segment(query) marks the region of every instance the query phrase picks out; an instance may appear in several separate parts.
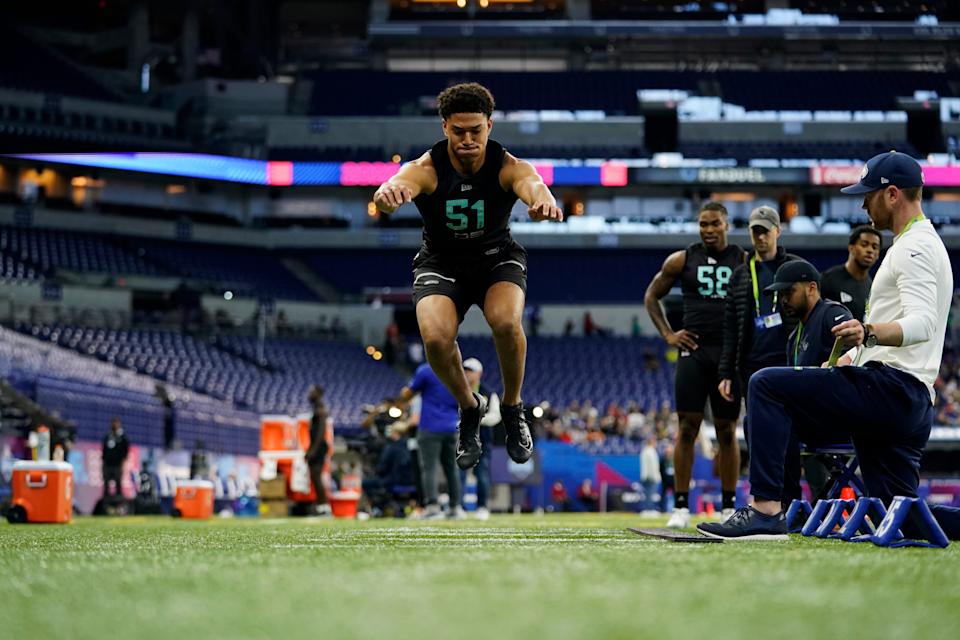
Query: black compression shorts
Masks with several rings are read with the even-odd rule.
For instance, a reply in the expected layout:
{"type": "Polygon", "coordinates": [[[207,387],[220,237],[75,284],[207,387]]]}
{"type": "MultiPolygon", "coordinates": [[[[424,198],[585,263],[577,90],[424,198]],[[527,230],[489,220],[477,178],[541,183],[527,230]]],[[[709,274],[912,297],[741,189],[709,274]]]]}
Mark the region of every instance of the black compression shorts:
{"type": "Polygon", "coordinates": [[[489,250],[477,258],[432,254],[422,247],[413,261],[413,297],[415,305],[423,298],[433,295],[441,295],[451,298],[455,304],[461,322],[473,303],[483,308],[487,290],[496,282],[511,282],[517,284],[525,293],[527,274],[527,251],[515,241],[501,247],[489,250]]]}
{"type": "Polygon", "coordinates": [[[681,350],[676,369],[675,390],[677,412],[698,413],[704,412],[707,399],[709,398],[714,419],[722,419],[737,420],[740,412],[740,398],[737,394],[737,385],[733,384],[734,402],[727,402],[720,394],[718,388],[719,383],[718,368],[721,347],[712,345],[702,345],[692,353],[681,350]]]}

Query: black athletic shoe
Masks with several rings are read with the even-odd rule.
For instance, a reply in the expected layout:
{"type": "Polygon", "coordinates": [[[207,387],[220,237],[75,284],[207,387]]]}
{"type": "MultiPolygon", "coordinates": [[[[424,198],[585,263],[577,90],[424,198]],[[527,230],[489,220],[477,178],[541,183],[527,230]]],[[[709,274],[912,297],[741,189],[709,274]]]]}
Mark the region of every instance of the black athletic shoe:
{"type": "Polygon", "coordinates": [[[698,530],[709,537],[733,540],[759,541],[782,540],[788,540],[784,511],[772,516],[763,514],[749,506],[737,510],[729,519],[722,523],[701,523],[696,526],[698,530]]]}
{"type": "Polygon", "coordinates": [[[533,442],[529,426],[526,419],[522,403],[515,405],[501,405],[501,413],[506,435],[506,449],[511,459],[517,463],[523,463],[530,459],[533,452],[533,442]]]}
{"type": "Polygon", "coordinates": [[[480,423],[487,410],[487,402],[481,395],[474,393],[479,406],[468,410],[461,410],[458,431],[457,456],[456,460],[460,469],[467,470],[476,466],[482,455],[482,446],[480,438],[480,423]]]}

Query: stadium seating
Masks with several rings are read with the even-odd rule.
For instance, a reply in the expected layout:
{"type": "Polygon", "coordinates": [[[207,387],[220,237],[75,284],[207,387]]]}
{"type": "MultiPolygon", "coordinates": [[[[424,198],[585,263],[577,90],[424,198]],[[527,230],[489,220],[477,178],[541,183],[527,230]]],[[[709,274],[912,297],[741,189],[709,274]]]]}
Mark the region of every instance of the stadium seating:
{"type": "Polygon", "coordinates": [[[103,235],[94,233],[13,227],[0,227],[0,252],[11,257],[44,273],[51,274],[58,269],[79,272],[99,272],[115,274],[162,275],[162,271],[103,235]]]}
{"type": "MultiPolygon", "coordinates": [[[[156,379],[75,352],[69,349],[0,327],[0,372],[13,386],[49,411],[53,411],[76,425],[78,439],[97,442],[104,436],[111,417],[119,417],[132,443],[145,446],[163,446],[165,409],[155,394],[156,379]]],[[[259,420],[257,414],[236,409],[231,404],[194,393],[175,384],[167,384],[168,390],[174,401],[174,433],[185,446],[192,447],[199,441],[209,450],[227,453],[254,455],[259,447],[259,420]]]]}
{"type": "Polygon", "coordinates": [[[276,413],[296,414],[308,409],[306,397],[310,385],[319,384],[326,388],[331,414],[337,426],[356,427],[362,419],[362,406],[379,402],[383,397],[396,395],[405,380],[392,369],[367,357],[360,346],[351,342],[268,339],[265,346],[266,365],[256,366],[256,343],[253,337],[222,336],[214,340],[206,340],[178,332],[142,329],[116,330],[53,325],[36,326],[22,324],[17,327],[21,332],[125,369],[129,369],[225,402],[229,406],[259,414],[276,413]]]}
{"type": "Polygon", "coordinates": [[[280,255],[267,250],[254,248],[158,240],[130,240],[143,258],[160,266],[166,273],[212,284],[219,290],[230,289],[237,295],[271,299],[316,300],[317,296],[283,266],[280,255]]]}
{"type": "MultiPolygon", "coordinates": [[[[660,339],[616,337],[540,337],[529,339],[523,400],[529,405],[547,401],[554,407],[566,407],[572,402],[589,400],[602,411],[613,401],[624,405],[635,401],[643,410],[658,409],[665,403],[673,404],[673,366],[663,363],[664,344],[660,339]],[[661,366],[654,370],[644,369],[644,356],[652,353],[661,366]]],[[[491,339],[460,337],[459,344],[464,357],[478,357],[484,365],[484,382],[501,393],[501,380],[493,343],[491,339]]]]}
{"type": "Polygon", "coordinates": [[[229,289],[236,295],[271,299],[316,300],[317,296],[283,266],[281,257],[276,253],[263,249],[180,241],[123,237],[97,233],[3,226],[0,230],[0,266],[5,279],[36,279],[38,275],[53,276],[58,271],[131,275],[177,277],[191,280],[219,292],[229,289]]]}
{"type": "MultiPolygon", "coordinates": [[[[537,249],[528,251],[528,301],[535,303],[575,302],[580,303],[641,303],[646,286],[660,268],[671,250],[610,250],[596,251],[557,249],[537,249]]],[[[353,249],[349,250],[331,250],[304,256],[304,262],[344,294],[359,294],[367,287],[409,288],[412,284],[411,267],[414,251],[407,249],[353,249]]],[[[803,250],[801,254],[822,269],[841,263],[846,259],[845,239],[837,239],[834,249],[803,250]]],[[[783,241],[789,250],[789,235],[783,241]]]]}

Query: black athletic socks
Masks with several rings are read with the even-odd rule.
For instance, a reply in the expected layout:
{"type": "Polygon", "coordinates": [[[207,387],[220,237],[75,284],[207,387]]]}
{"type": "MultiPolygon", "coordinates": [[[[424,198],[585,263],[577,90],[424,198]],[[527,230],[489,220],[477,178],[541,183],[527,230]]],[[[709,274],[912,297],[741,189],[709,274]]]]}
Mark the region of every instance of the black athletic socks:
{"type": "Polygon", "coordinates": [[[722,509],[731,509],[735,508],[736,491],[722,491],[722,509]]]}

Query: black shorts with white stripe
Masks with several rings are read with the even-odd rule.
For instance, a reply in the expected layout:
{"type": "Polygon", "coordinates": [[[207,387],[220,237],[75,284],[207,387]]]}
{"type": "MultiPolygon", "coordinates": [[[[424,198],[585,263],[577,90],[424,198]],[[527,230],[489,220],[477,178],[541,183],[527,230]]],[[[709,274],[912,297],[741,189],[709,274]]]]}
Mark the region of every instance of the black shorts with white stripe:
{"type": "Polygon", "coordinates": [[[413,261],[413,297],[415,305],[422,299],[432,295],[442,295],[454,300],[461,322],[471,306],[476,303],[482,310],[488,289],[497,282],[513,282],[526,292],[527,267],[527,252],[521,245],[512,240],[507,244],[487,251],[482,255],[474,257],[453,256],[431,253],[423,246],[413,261]]]}

